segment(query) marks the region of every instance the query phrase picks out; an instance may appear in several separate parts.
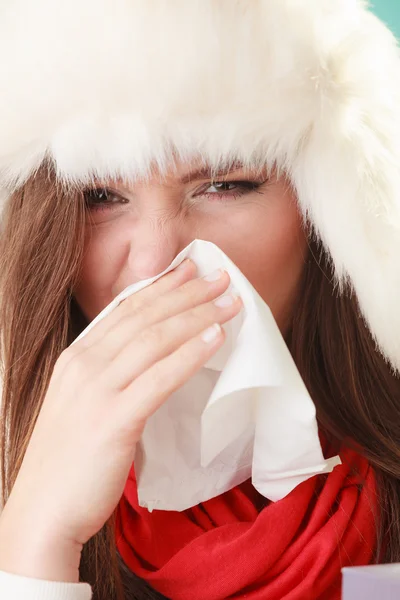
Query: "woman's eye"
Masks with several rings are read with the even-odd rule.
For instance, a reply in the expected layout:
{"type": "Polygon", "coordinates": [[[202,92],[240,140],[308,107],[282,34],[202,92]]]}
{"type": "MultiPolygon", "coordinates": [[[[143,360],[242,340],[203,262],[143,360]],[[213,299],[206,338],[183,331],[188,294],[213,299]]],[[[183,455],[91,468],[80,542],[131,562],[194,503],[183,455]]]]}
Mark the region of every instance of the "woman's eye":
{"type": "Polygon", "coordinates": [[[214,182],[208,189],[206,193],[218,193],[222,191],[224,192],[233,190],[237,188],[238,184],[235,182],[214,182]]]}
{"type": "Polygon", "coordinates": [[[112,208],[116,205],[122,204],[126,204],[129,202],[128,200],[106,188],[98,188],[94,189],[91,189],[84,192],[84,196],[86,205],[90,210],[106,210],[112,208]]]}
{"type": "Polygon", "coordinates": [[[211,196],[236,198],[245,194],[255,191],[261,186],[263,182],[245,181],[216,181],[201,190],[200,195],[211,197],[211,196]]]}

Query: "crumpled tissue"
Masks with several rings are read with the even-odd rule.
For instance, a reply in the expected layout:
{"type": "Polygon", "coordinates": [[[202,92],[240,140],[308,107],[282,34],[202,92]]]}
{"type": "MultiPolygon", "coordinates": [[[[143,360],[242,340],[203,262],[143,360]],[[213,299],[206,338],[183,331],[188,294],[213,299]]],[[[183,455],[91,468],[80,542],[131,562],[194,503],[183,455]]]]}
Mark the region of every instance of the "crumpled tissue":
{"type": "Polygon", "coordinates": [[[136,450],[134,466],[137,480],[139,505],[149,509],[182,511],[230,490],[251,477],[253,486],[265,497],[277,502],[307,479],[321,473],[329,473],[341,462],[339,457],[324,458],[319,439],[315,407],[269,308],[248,280],[222,250],[211,242],[195,240],[177,255],[170,265],[161,274],[128,286],[94,319],[78,338],[82,337],[100,320],[107,316],[122,300],[146,287],[188,258],[194,260],[200,277],[218,268],[226,270],[231,278],[230,288],[241,296],[244,307],[239,315],[223,326],[227,337],[224,344],[205,366],[165,402],[148,421],[136,450]]]}

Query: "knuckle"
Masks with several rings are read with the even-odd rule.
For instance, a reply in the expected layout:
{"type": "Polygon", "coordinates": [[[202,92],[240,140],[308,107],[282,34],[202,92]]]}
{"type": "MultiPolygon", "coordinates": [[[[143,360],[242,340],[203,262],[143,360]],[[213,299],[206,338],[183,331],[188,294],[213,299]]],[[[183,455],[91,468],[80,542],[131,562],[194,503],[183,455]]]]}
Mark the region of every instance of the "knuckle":
{"type": "Polygon", "coordinates": [[[87,379],[90,369],[90,360],[87,355],[83,352],[78,353],[77,349],[72,347],[65,349],[56,362],[54,371],[60,376],[67,377],[69,382],[76,381],[82,381],[87,379]]]}
{"type": "Polygon", "coordinates": [[[85,360],[81,357],[76,357],[69,362],[68,369],[68,378],[73,381],[82,381],[87,379],[89,371],[89,365],[87,360],[85,360]]]}
{"type": "Polygon", "coordinates": [[[211,320],[204,310],[193,310],[192,314],[191,315],[191,321],[192,329],[193,329],[195,333],[206,327],[210,322],[211,320]]]}
{"type": "Polygon", "coordinates": [[[191,299],[189,300],[194,300],[201,295],[201,292],[203,288],[199,282],[201,280],[191,280],[181,285],[181,287],[176,291],[181,294],[186,298],[191,299]]]}
{"type": "Polygon", "coordinates": [[[180,349],[179,354],[179,359],[181,363],[188,365],[193,363],[197,359],[198,353],[198,346],[192,343],[188,343],[183,345],[180,349]]]}
{"type": "Polygon", "coordinates": [[[140,292],[136,293],[138,294],[133,294],[124,299],[121,304],[122,313],[125,315],[132,315],[132,313],[138,313],[142,310],[145,305],[141,300],[140,296],[140,292]]]}
{"type": "Polygon", "coordinates": [[[185,337],[189,338],[194,335],[203,328],[206,327],[210,319],[206,317],[203,310],[199,310],[200,306],[195,308],[192,308],[181,315],[177,315],[173,320],[173,328],[181,338],[183,333],[185,337]]]}
{"type": "Polygon", "coordinates": [[[74,359],[78,353],[75,345],[69,347],[64,349],[57,359],[54,366],[54,370],[58,372],[62,371],[66,368],[70,361],[74,359]]]}
{"type": "Polygon", "coordinates": [[[136,315],[137,314],[132,314],[126,313],[121,316],[121,317],[113,326],[109,331],[108,334],[111,336],[115,336],[116,338],[121,330],[121,329],[125,330],[131,327],[132,323],[135,321],[136,315]]]}
{"type": "Polygon", "coordinates": [[[162,363],[155,363],[151,369],[150,378],[150,394],[156,394],[162,396],[164,392],[168,389],[171,375],[168,374],[162,367],[162,363]]]}
{"type": "Polygon", "coordinates": [[[160,346],[163,342],[163,335],[161,331],[160,327],[149,327],[141,331],[139,335],[139,344],[147,347],[160,346]]]}
{"type": "Polygon", "coordinates": [[[199,324],[205,325],[216,320],[218,316],[218,312],[213,304],[208,303],[194,308],[193,311],[193,318],[197,320],[199,324]]]}

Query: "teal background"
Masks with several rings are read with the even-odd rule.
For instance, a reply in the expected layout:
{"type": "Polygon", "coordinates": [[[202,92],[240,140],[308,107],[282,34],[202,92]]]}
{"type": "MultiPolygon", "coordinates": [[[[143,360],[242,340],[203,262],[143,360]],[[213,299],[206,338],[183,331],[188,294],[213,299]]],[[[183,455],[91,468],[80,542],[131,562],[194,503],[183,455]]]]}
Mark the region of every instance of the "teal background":
{"type": "Polygon", "coordinates": [[[399,40],[400,38],[400,0],[371,0],[371,7],[373,11],[378,16],[390,27],[399,40]]]}

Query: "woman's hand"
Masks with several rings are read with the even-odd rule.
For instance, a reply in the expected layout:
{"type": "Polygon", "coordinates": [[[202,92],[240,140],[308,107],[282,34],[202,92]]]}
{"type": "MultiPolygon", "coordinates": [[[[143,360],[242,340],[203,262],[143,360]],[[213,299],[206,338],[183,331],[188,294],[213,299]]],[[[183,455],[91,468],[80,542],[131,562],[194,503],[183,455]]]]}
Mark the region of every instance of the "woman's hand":
{"type": "Polygon", "coordinates": [[[0,520],[0,569],[42,579],[77,581],[80,551],[84,543],[101,529],[120,500],[135,453],[135,448],[147,420],[169,396],[195,374],[223,344],[224,334],[219,325],[233,318],[241,309],[241,300],[234,297],[230,305],[226,296],[220,306],[213,301],[227,290],[230,278],[225,271],[210,280],[194,278],[195,266],[191,261],[185,261],[182,266],[121,303],[113,312],[97,324],[87,335],[64,351],[56,363],[46,396],[14,487],[0,520]],[[11,539],[17,539],[17,547],[8,544],[11,539]]]}

